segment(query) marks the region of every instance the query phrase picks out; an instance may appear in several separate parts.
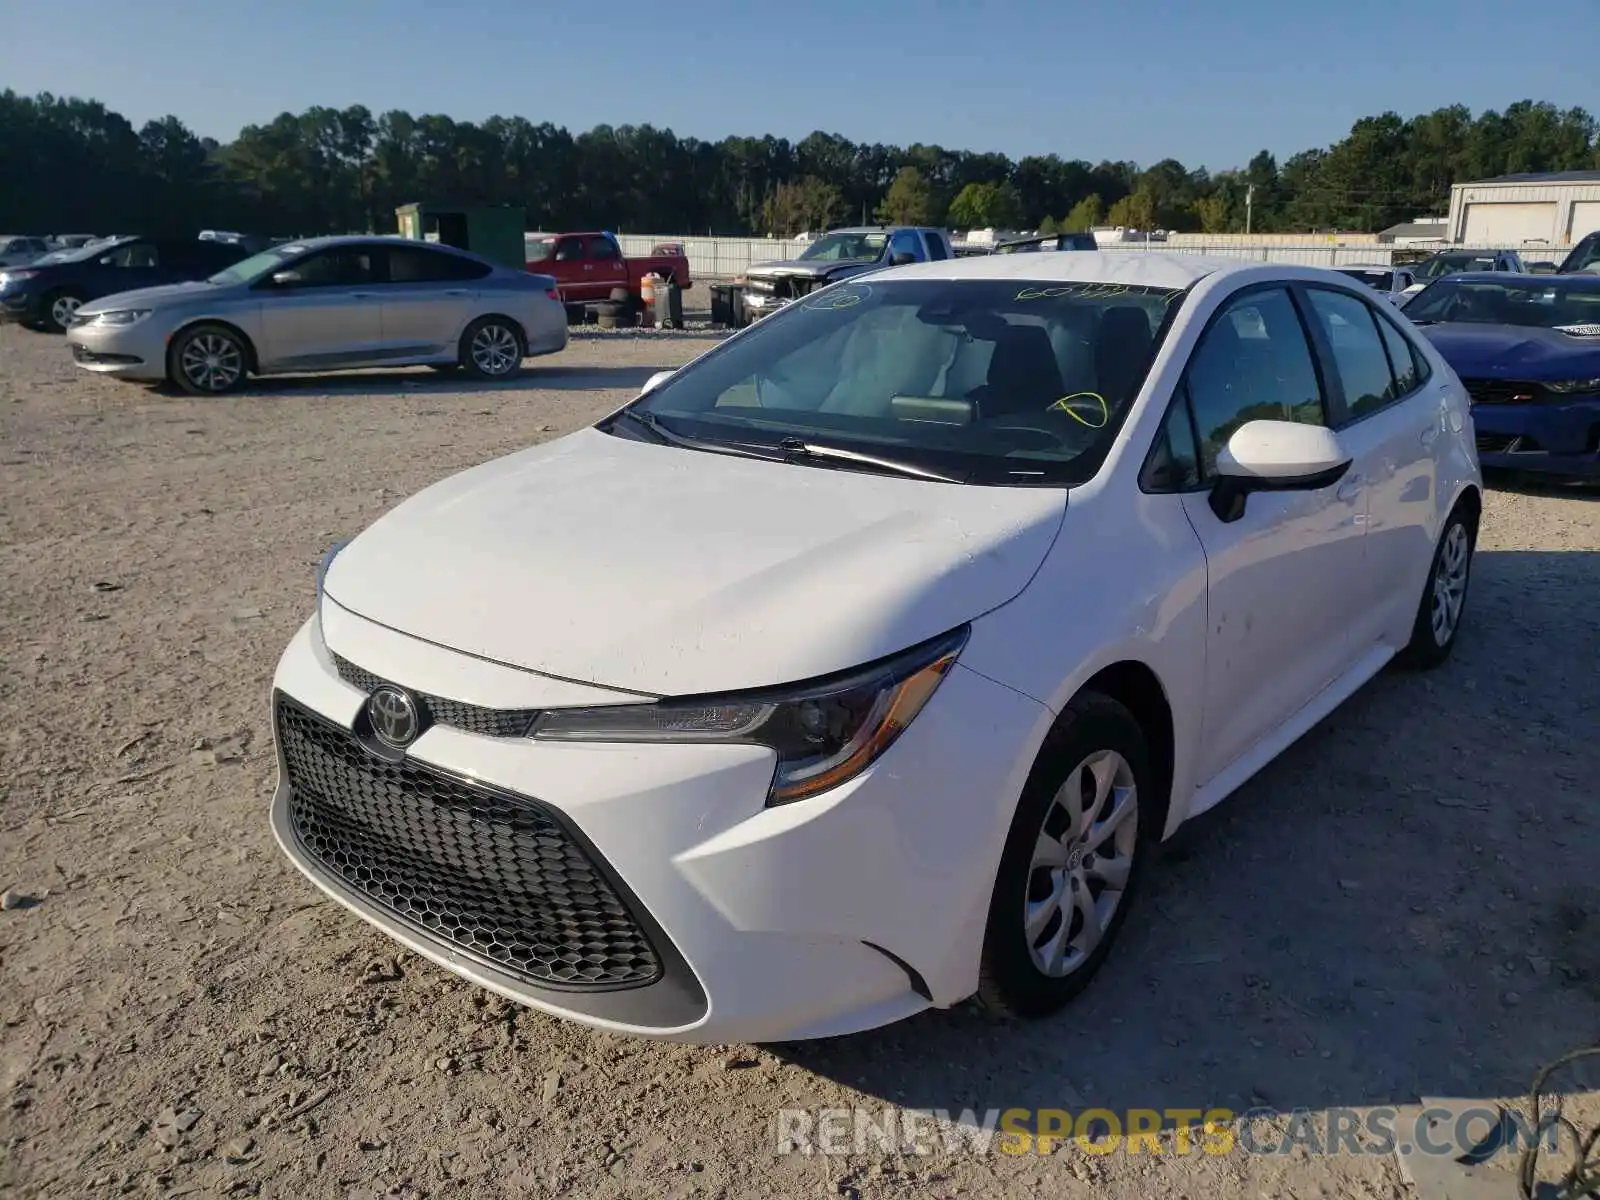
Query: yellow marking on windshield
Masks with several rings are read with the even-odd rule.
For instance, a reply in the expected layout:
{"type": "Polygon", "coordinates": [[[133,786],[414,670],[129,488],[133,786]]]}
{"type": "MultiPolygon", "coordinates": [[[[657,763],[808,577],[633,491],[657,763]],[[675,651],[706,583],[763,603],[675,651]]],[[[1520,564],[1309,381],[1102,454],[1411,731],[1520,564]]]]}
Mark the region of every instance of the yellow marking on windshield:
{"type": "Polygon", "coordinates": [[[1083,391],[1065,396],[1054,402],[1046,411],[1062,411],[1087,427],[1095,429],[1104,428],[1109,422],[1109,407],[1103,396],[1093,391],[1083,391]],[[1073,402],[1089,402],[1099,408],[1099,422],[1088,420],[1072,407],[1073,402]]]}
{"type": "Polygon", "coordinates": [[[1018,301],[1028,301],[1045,298],[1070,297],[1082,299],[1108,299],[1128,295],[1132,289],[1131,285],[1107,283],[1070,283],[1043,287],[1029,286],[1022,288],[1014,298],[1018,301]]]}
{"type": "Polygon", "coordinates": [[[825,311],[848,309],[858,305],[871,295],[871,288],[867,285],[842,285],[836,288],[828,288],[814,297],[803,302],[803,308],[825,311]]]}

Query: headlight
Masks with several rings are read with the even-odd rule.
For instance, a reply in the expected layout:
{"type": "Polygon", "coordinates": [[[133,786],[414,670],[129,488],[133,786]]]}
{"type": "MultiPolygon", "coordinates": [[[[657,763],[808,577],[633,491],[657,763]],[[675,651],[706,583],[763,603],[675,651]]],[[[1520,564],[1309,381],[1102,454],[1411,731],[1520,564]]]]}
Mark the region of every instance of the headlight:
{"type": "Polygon", "coordinates": [[[823,792],[855,777],[884,753],[920,712],[956,660],[967,639],[970,627],[965,626],[892,657],[847,673],[787,688],[639,705],[578,708],[546,711],[535,722],[530,733],[534,739],[595,742],[739,743],[764,745],[776,752],[778,760],[767,804],[789,803],[823,792]]]}
{"type": "Polygon", "coordinates": [[[35,270],[18,269],[0,272],[0,291],[14,284],[36,276],[39,272],[35,270]]]}
{"type": "Polygon", "coordinates": [[[315,582],[315,592],[319,605],[322,594],[325,577],[332,562],[339,552],[349,544],[350,538],[335,543],[324,553],[316,569],[315,582]]]}
{"type": "Polygon", "coordinates": [[[1544,385],[1550,392],[1561,395],[1579,393],[1600,392],[1600,378],[1589,378],[1546,382],[1544,385]]]}
{"type": "Polygon", "coordinates": [[[130,325],[148,316],[151,310],[143,309],[130,309],[128,310],[111,310],[98,313],[86,318],[85,323],[102,327],[120,327],[130,325]]]}

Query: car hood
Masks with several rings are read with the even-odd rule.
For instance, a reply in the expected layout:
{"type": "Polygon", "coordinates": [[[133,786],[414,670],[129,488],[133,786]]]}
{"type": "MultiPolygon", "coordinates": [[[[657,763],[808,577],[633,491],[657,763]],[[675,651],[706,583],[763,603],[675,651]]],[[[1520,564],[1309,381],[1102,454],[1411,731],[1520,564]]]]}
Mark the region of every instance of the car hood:
{"type": "Polygon", "coordinates": [[[876,264],[880,260],[873,259],[829,260],[795,260],[763,262],[754,264],[745,271],[746,278],[774,278],[792,276],[818,278],[844,270],[856,272],[876,264]]]}
{"type": "Polygon", "coordinates": [[[194,297],[197,293],[218,294],[220,287],[201,281],[191,281],[115,293],[81,306],[78,312],[85,317],[104,311],[126,309],[140,306],[153,307],[194,297]]]}
{"type": "Polygon", "coordinates": [[[1533,380],[1600,377],[1600,337],[1572,335],[1555,330],[1521,326],[1469,323],[1443,323],[1421,327],[1421,331],[1435,346],[1448,363],[1462,378],[1504,378],[1533,380]]]}
{"type": "Polygon", "coordinates": [[[632,441],[589,429],[449,477],[399,504],[343,548],[326,573],[324,593],[338,605],[403,633],[490,660],[572,680],[655,695],[690,695],[797,681],[860,665],[958,626],[1016,597],[1035,572],[1061,526],[1065,490],[957,485],[770,462],[632,441]]]}

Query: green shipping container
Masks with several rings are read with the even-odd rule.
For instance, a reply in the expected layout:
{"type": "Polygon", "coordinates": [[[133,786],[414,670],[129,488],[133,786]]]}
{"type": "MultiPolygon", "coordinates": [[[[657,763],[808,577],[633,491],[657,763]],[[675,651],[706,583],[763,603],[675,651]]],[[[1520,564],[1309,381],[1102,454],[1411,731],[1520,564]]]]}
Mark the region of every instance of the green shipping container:
{"type": "Polygon", "coordinates": [[[473,252],[507,267],[526,269],[525,232],[525,209],[519,206],[465,207],[431,203],[412,203],[396,208],[399,235],[419,240],[431,240],[473,252]]]}

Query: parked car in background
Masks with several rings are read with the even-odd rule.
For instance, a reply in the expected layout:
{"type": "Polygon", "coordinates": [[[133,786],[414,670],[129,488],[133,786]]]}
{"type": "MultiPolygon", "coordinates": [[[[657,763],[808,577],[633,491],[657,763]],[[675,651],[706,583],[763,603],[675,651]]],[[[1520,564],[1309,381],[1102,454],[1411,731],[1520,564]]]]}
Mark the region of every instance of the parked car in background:
{"type": "Polygon", "coordinates": [[[111,294],[181,281],[202,279],[245,258],[247,252],[242,248],[194,239],[167,239],[135,236],[101,244],[92,243],[52,261],[0,272],[0,320],[11,320],[42,331],[65,332],[74,313],[82,305],[111,294]]]}
{"type": "Polygon", "coordinates": [[[995,247],[994,253],[1003,254],[1040,251],[1098,251],[1098,244],[1091,232],[1065,232],[1003,242],[995,247]]]}
{"type": "Polygon", "coordinates": [[[1557,269],[1557,273],[1564,274],[1587,272],[1600,272],[1600,230],[1584,236],[1572,249],[1557,269]]]}
{"type": "Polygon", "coordinates": [[[32,236],[0,235],[0,268],[26,265],[54,249],[46,239],[32,236]]]}
{"type": "Polygon", "coordinates": [[[1437,280],[1407,305],[1406,314],[1451,365],[1471,396],[1478,452],[1485,467],[1594,479],[1600,477],[1600,275],[1577,273],[1551,276],[1463,273],[1437,280]]]}
{"type": "MultiPolygon", "coordinates": [[[[434,483],[322,558],[313,609],[280,658],[270,697],[279,768],[270,824],[285,855],[332,899],[436,964],[523,1003],[613,1032],[725,1044],[836,1037],[977,997],[991,1012],[1040,1019],[1090,985],[1159,863],[1158,844],[1244,784],[1396,657],[1418,667],[1443,664],[1459,637],[1482,498],[1465,393],[1434,349],[1369,290],[1316,267],[1112,251],[939,261],[842,281],[647,383],[640,397],[590,427],[434,483]]],[[[1172,938],[1190,936],[1192,911],[1174,900],[1172,920],[1172,938]]],[[[1391,733],[1373,720],[1370,753],[1386,754],[1391,733]]]]}
{"type": "Polygon", "coordinates": [[[51,240],[55,249],[62,250],[77,249],[97,240],[97,236],[92,234],[60,234],[52,236],[51,240]]]}
{"type": "Polygon", "coordinates": [[[240,387],[247,376],[407,365],[459,368],[482,379],[505,379],[519,372],[524,357],[558,352],[567,342],[566,315],[551,278],[500,265],[466,252],[407,239],[346,236],[284,244],[245,259],[203,281],[120,293],[78,308],[67,335],[75,357],[84,369],[131,380],[168,381],[193,394],[220,395],[240,387]]]}
{"type": "Polygon", "coordinates": [[[770,314],[794,300],[832,283],[886,267],[956,258],[947,232],[937,228],[908,226],[860,226],[832,230],[814,241],[794,260],[761,262],[750,266],[736,283],[741,287],[745,314],[751,320],[770,314]]]}
{"type": "Polygon", "coordinates": [[[1411,269],[1378,264],[1354,264],[1336,268],[1337,272],[1364,284],[1394,303],[1416,282],[1411,269]]]}
{"type": "Polygon", "coordinates": [[[680,245],[676,251],[645,256],[625,256],[613,234],[602,232],[529,235],[525,240],[528,270],[553,277],[564,302],[581,303],[611,300],[613,291],[625,290],[636,303],[640,295],[643,277],[652,273],[675,282],[680,290],[692,287],[689,262],[680,245]]]}
{"type": "Polygon", "coordinates": [[[1483,251],[1447,251],[1435,254],[1410,268],[1414,280],[1401,294],[1402,305],[1435,280],[1454,273],[1484,271],[1525,273],[1525,267],[1517,251],[1506,249],[1483,251]]]}

